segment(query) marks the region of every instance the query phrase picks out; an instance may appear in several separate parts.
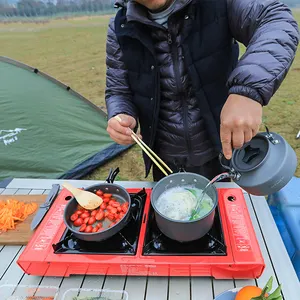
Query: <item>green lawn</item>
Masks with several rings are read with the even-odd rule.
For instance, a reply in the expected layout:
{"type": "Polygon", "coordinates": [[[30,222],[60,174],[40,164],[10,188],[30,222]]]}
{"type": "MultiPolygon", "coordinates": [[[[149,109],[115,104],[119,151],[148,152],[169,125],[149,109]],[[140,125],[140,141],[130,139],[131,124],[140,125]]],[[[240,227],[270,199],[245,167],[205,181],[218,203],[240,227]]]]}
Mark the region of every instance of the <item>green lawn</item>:
{"type": "MultiPolygon", "coordinates": [[[[9,57],[38,68],[68,85],[99,106],[105,106],[104,96],[105,82],[105,61],[106,33],[109,16],[99,16],[97,17],[85,17],[67,20],[54,20],[44,24],[24,23],[0,24],[0,55],[9,57]]],[[[283,84],[264,111],[264,120],[271,130],[283,135],[292,146],[300,158],[300,140],[294,139],[300,128],[300,58],[298,53],[292,68],[283,84]]],[[[136,146],[129,151],[113,161],[98,169],[86,178],[104,180],[108,173],[109,168],[119,166],[121,171],[118,179],[129,180],[144,180],[144,171],[140,148],[136,146]]],[[[300,25],[300,11],[294,13],[300,25]]],[[[300,168],[298,167],[296,176],[300,176],[300,168]]]]}

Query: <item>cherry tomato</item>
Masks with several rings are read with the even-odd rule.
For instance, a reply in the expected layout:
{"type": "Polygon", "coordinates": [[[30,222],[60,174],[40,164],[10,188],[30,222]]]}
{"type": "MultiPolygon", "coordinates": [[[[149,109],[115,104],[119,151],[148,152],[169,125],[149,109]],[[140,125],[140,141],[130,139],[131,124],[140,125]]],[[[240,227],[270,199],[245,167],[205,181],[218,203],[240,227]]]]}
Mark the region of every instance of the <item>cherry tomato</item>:
{"type": "Polygon", "coordinates": [[[109,204],[110,199],[108,198],[103,198],[103,202],[107,204],[108,202],[109,204]]]}
{"type": "Polygon", "coordinates": [[[96,226],[96,227],[101,228],[103,227],[103,225],[100,221],[96,226]]]}
{"type": "Polygon", "coordinates": [[[101,228],[96,227],[95,226],[92,230],[93,233],[98,232],[98,230],[101,228]]]}
{"type": "Polygon", "coordinates": [[[118,212],[121,212],[122,210],[121,206],[118,206],[117,209],[118,212]]]}
{"type": "Polygon", "coordinates": [[[103,203],[100,205],[100,209],[105,210],[107,207],[108,206],[104,203],[103,203]]]}
{"type": "Polygon", "coordinates": [[[84,212],[81,210],[77,210],[75,213],[75,214],[80,215],[84,212]]]}
{"type": "Polygon", "coordinates": [[[80,228],[79,227],[79,232],[84,232],[87,226],[85,225],[87,224],[82,224],[80,228]]]}
{"type": "Polygon", "coordinates": [[[119,202],[115,202],[111,205],[115,208],[116,208],[120,207],[120,203],[119,202]]]}
{"type": "Polygon", "coordinates": [[[98,213],[97,214],[95,217],[95,218],[97,221],[101,221],[104,217],[104,213],[102,211],[98,213]]]}
{"type": "Polygon", "coordinates": [[[90,225],[94,224],[96,221],[95,217],[93,216],[89,218],[88,223],[90,225]]]}
{"type": "Polygon", "coordinates": [[[103,196],[105,198],[111,198],[112,196],[112,194],[106,193],[104,193],[103,196]]]}
{"type": "Polygon", "coordinates": [[[90,225],[89,225],[86,227],[84,232],[87,233],[91,233],[93,229],[94,228],[90,225]]]}
{"type": "Polygon", "coordinates": [[[110,213],[111,214],[108,214],[107,218],[112,221],[115,219],[114,215],[110,213]]]}
{"type": "Polygon", "coordinates": [[[107,217],[109,214],[109,212],[107,211],[104,212],[104,217],[107,217]]]}
{"type": "Polygon", "coordinates": [[[117,209],[115,208],[113,208],[109,211],[113,214],[117,213],[117,209]]]}
{"type": "Polygon", "coordinates": [[[83,223],[86,224],[87,224],[90,218],[91,217],[87,217],[83,219],[83,223]]]}
{"type": "Polygon", "coordinates": [[[125,214],[124,212],[120,212],[119,216],[121,217],[119,218],[123,218],[125,214]]]}
{"type": "Polygon", "coordinates": [[[74,224],[74,226],[78,227],[82,225],[83,223],[83,219],[79,218],[75,220],[73,224],[74,224]]]}
{"type": "Polygon", "coordinates": [[[123,206],[122,209],[122,210],[125,214],[127,212],[127,208],[123,206]]]}
{"type": "Polygon", "coordinates": [[[88,212],[84,212],[81,216],[81,218],[86,219],[84,218],[90,217],[90,213],[88,212]]]}
{"type": "Polygon", "coordinates": [[[103,192],[101,190],[97,190],[96,193],[96,195],[101,196],[103,195],[103,192]]]}
{"type": "Polygon", "coordinates": [[[105,208],[109,211],[113,208],[113,207],[109,205],[105,208]]]}
{"type": "Polygon", "coordinates": [[[74,213],[75,214],[72,214],[70,218],[72,222],[73,220],[73,222],[78,219],[78,215],[74,213]]]}
{"type": "Polygon", "coordinates": [[[91,216],[95,216],[98,212],[98,210],[96,209],[91,212],[91,216]]]}

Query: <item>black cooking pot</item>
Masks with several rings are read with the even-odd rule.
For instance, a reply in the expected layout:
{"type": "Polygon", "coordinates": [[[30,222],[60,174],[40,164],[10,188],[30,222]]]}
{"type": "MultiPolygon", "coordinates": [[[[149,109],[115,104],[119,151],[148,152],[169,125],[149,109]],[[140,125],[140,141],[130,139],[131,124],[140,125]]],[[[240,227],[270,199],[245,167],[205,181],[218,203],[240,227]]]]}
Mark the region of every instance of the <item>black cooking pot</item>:
{"type": "Polygon", "coordinates": [[[192,186],[199,189],[203,189],[210,181],[206,178],[197,174],[186,172],[180,172],[165,177],[158,182],[153,189],[151,195],[151,204],[155,212],[155,217],[157,225],[163,234],[172,239],[181,242],[188,242],[199,239],[208,233],[212,226],[214,221],[215,211],[218,201],[218,195],[216,187],[212,185],[208,188],[207,193],[213,201],[213,207],[207,214],[197,219],[189,221],[174,220],[167,217],[157,210],[156,206],[156,202],[162,193],[163,193],[167,190],[175,187],[192,186]]]}
{"type": "Polygon", "coordinates": [[[91,192],[95,193],[99,189],[105,193],[112,194],[113,199],[114,198],[121,204],[128,202],[128,210],[120,221],[111,227],[98,232],[92,233],[79,232],[79,227],[75,227],[70,219],[71,215],[78,209],[78,203],[74,197],[70,199],[64,210],[64,222],[66,226],[78,239],[86,241],[95,241],[97,242],[108,239],[123,229],[127,224],[130,219],[131,213],[131,199],[129,194],[126,189],[118,185],[113,183],[115,178],[119,172],[119,168],[113,170],[111,169],[107,179],[105,183],[98,184],[85,188],[85,190],[91,192]]]}

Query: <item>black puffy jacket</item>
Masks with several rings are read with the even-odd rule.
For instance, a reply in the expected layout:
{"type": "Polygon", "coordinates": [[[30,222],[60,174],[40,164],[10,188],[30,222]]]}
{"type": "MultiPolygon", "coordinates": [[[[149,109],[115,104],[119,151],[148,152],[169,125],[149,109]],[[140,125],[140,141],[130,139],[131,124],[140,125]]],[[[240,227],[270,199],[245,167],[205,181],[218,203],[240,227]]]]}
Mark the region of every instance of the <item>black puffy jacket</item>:
{"type": "MultiPolygon", "coordinates": [[[[171,24],[167,30],[149,20],[145,8],[133,1],[126,4],[121,0],[117,4],[125,9],[128,22],[140,23],[149,27],[151,38],[153,42],[160,72],[160,97],[158,122],[155,131],[155,150],[166,162],[172,162],[176,159],[188,165],[201,165],[216,156],[216,150],[213,146],[207,128],[210,124],[204,122],[198,99],[195,94],[183,55],[181,41],[184,23],[181,18],[171,24]]],[[[283,80],[294,58],[299,38],[298,27],[289,9],[283,4],[277,1],[263,0],[223,0],[227,3],[226,18],[232,37],[247,46],[246,52],[229,76],[227,83],[228,93],[244,95],[262,104],[266,105],[283,80]]],[[[118,113],[126,113],[139,119],[139,109],[132,100],[133,93],[128,76],[128,70],[131,66],[125,63],[122,51],[115,30],[115,21],[113,17],[109,25],[107,43],[107,76],[106,101],[109,119],[118,113]]],[[[179,0],[172,14],[176,14],[186,10],[192,0],[179,0]]],[[[141,127],[147,128],[149,124],[144,124],[146,118],[140,119],[141,127]]],[[[216,69],[208,72],[215,74],[220,70],[216,69]]],[[[202,28],[198,29],[200,36],[202,28]]],[[[211,24],[205,24],[208,28],[211,24]]],[[[210,74],[206,73],[209,79],[210,74]]],[[[217,4],[214,9],[218,9],[217,4]]]]}

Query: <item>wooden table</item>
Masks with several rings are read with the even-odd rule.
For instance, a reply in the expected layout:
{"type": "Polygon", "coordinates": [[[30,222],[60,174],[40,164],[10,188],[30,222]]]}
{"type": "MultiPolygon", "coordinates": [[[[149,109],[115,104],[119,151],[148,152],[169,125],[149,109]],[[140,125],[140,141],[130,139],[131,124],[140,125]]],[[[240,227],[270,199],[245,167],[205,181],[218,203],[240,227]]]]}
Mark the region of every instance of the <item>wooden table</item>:
{"type": "MultiPolygon", "coordinates": [[[[251,196],[244,192],[245,197],[252,220],[266,265],[266,269],[260,278],[256,280],[217,280],[212,278],[194,277],[160,277],[92,276],[71,276],[67,278],[59,277],[46,277],[30,276],[26,274],[17,266],[16,261],[24,249],[22,246],[0,246],[0,284],[42,285],[43,286],[58,286],[64,291],[70,288],[102,288],[126,290],[128,292],[130,300],[213,300],[216,295],[228,289],[243,286],[249,284],[263,286],[272,274],[275,279],[274,286],[277,287],[279,281],[282,284],[283,296],[285,300],[300,300],[300,285],[277,228],[265,199],[262,197],[251,196]]],[[[0,194],[35,194],[48,193],[54,183],[62,183],[62,180],[17,179],[13,179],[8,185],[0,190],[0,194]]],[[[115,182],[127,188],[145,188],[154,186],[152,182],[115,182]]],[[[76,187],[85,187],[97,183],[96,181],[73,180],[68,181],[76,187]]],[[[234,183],[218,183],[216,187],[237,187],[234,183]]]]}

